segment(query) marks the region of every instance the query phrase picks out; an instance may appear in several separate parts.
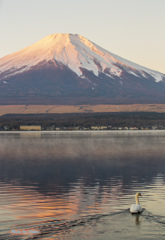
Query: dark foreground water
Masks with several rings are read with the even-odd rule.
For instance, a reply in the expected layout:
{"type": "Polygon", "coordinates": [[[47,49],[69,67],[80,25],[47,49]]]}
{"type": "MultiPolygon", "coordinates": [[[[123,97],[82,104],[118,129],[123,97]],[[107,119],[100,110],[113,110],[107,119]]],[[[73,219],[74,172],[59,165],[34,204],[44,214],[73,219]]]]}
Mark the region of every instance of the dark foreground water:
{"type": "Polygon", "coordinates": [[[114,131],[104,132],[50,132],[42,133],[36,132],[32,133],[28,132],[20,133],[0,133],[0,239],[61,239],[77,240],[87,239],[91,240],[122,239],[165,239],[165,131],[114,131]],[[143,196],[140,200],[141,206],[145,209],[141,215],[134,215],[130,214],[129,209],[130,205],[135,202],[134,196],[137,191],[141,192],[143,196]]]}

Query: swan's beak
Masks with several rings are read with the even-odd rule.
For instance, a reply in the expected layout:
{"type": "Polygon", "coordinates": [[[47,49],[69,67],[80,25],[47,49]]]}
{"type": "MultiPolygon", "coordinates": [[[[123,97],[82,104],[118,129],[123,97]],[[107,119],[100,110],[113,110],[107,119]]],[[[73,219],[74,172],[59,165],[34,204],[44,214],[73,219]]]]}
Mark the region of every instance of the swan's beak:
{"type": "Polygon", "coordinates": [[[139,196],[142,196],[140,193],[139,196]]]}

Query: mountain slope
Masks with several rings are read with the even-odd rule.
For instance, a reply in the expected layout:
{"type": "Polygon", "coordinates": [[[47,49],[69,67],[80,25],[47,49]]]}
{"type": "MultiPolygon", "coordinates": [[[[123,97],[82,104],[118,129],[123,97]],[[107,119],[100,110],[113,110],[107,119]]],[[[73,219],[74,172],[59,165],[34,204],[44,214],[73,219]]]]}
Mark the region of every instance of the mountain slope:
{"type": "Polygon", "coordinates": [[[111,104],[128,103],[165,103],[165,75],[156,71],[151,70],[129,61],[109,52],[79,35],[67,34],[54,34],[44,38],[38,42],[13,54],[6,56],[0,59],[0,104],[18,104],[21,102],[25,104],[92,104],[107,103],[111,104]]]}

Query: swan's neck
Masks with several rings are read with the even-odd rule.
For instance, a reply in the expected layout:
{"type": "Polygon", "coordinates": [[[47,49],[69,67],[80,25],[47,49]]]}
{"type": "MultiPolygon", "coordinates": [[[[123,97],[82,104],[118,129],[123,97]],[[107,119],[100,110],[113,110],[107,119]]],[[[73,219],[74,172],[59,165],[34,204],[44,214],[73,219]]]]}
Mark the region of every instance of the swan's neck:
{"type": "Polygon", "coordinates": [[[135,196],[136,204],[139,205],[139,199],[138,195],[135,196]]]}

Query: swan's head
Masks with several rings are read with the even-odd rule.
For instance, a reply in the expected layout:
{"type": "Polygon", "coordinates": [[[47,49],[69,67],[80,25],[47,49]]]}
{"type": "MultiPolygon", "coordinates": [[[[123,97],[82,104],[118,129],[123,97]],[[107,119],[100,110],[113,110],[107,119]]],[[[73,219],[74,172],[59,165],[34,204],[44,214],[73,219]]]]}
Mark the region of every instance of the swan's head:
{"type": "Polygon", "coordinates": [[[136,193],[136,195],[137,197],[142,196],[141,193],[137,192],[139,193],[136,193]]]}

